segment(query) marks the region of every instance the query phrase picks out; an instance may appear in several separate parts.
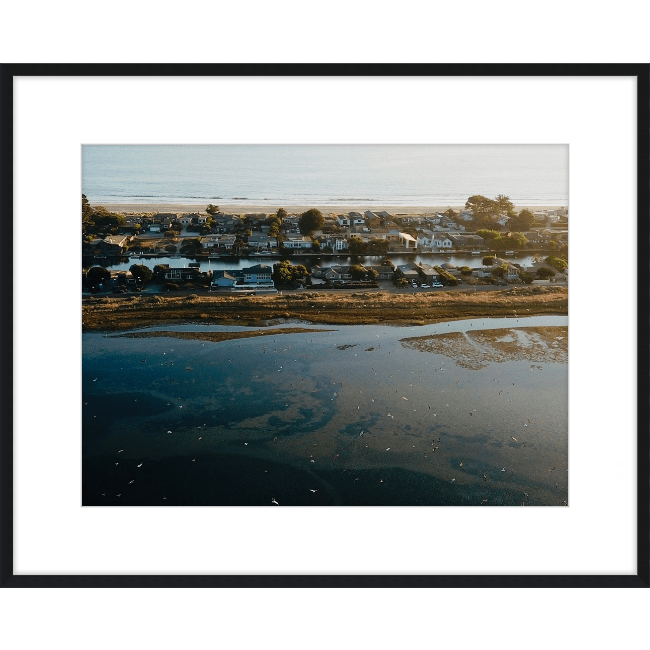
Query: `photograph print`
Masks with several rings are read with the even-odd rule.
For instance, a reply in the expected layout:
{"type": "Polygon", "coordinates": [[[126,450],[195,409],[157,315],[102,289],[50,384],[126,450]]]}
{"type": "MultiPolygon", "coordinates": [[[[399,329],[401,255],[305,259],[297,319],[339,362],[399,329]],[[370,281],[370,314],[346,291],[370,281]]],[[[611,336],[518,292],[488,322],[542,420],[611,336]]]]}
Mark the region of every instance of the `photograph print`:
{"type": "Polygon", "coordinates": [[[84,145],[82,146],[82,502],[84,506],[568,506],[568,144],[484,145],[84,145]]]}

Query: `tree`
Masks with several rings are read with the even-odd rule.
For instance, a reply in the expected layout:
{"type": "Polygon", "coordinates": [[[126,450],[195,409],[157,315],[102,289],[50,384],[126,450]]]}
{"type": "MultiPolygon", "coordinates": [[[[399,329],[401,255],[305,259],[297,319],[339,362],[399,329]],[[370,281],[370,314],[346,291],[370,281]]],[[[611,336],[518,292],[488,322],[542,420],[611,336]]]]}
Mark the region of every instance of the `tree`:
{"type": "Polygon", "coordinates": [[[535,277],[532,273],[526,272],[521,272],[520,275],[520,279],[526,284],[531,284],[535,277]]]}
{"type": "Polygon", "coordinates": [[[466,277],[467,277],[472,275],[472,269],[467,266],[463,266],[460,268],[461,276],[466,277]]]}
{"type": "Polygon", "coordinates": [[[277,218],[278,218],[280,222],[285,218],[287,217],[287,211],[283,208],[279,208],[277,211],[277,218]]]}
{"type": "Polygon", "coordinates": [[[149,282],[153,276],[153,271],[146,266],[138,264],[134,264],[129,269],[132,275],[138,282],[145,283],[149,282]]]}
{"type": "Polygon", "coordinates": [[[293,265],[287,260],[274,264],[272,276],[274,281],[281,284],[289,284],[300,280],[304,278],[308,275],[308,271],[304,265],[293,265]]]}
{"type": "Polygon", "coordinates": [[[91,287],[100,284],[109,279],[111,275],[109,271],[105,268],[101,266],[94,266],[87,270],[86,278],[88,283],[91,287]]]}
{"type": "Polygon", "coordinates": [[[483,266],[492,266],[496,258],[495,256],[485,256],[487,257],[483,257],[482,262],[483,266]]]}
{"type": "Polygon", "coordinates": [[[165,275],[164,274],[167,269],[167,265],[155,265],[153,269],[153,274],[156,278],[160,278],[165,275]]]}
{"type": "Polygon", "coordinates": [[[93,209],[89,202],[84,194],[82,194],[82,222],[90,221],[90,218],[93,212],[93,209]]]}
{"type": "Polygon", "coordinates": [[[545,259],[545,263],[553,267],[558,271],[562,273],[568,268],[568,264],[566,260],[565,260],[560,257],[550,256],[545,259]]]}
{"type": "Polygon", "coordinates": [[[511,217],[508,223],[509,228],[514,231],[524,232],[530,230],[535,222],[535,218],[532,212],[527,209],[523,209],[518,214],[511,217]]]}
{"type": "Polygon", "coordinates": [[[379,274],[376,270],[371,268],[367,270],[367,276],[369,280],[374,281],[378,278],[379,274]]]}
{"type": "Polygon", "coordinates": [[[528,241],[524,234],[520,232],[513,232],[509,234],[508,238],[512,243],[514,248],[523,248],[528,242],[528,241]]]}
{"type": "Polygon", "coordinates": [[[356,236],[352,236],[348,242],[348,249],[351,255],[361,255],[365,253],[367,249],[367,245],[360,237],[356,236]]]}
{"type": "Polygon", "coordinates": [[[448,217],[452,219],[458,218],[459,214],[459,213],[455,211],[451,208],[448,208],[447,210],[442,213],[443,214],[448,217]]]}
{"type": "Polygon", "coordinates": [[[322,214],[319,210],[312,208],[301,215],[298,223],[301,233],[310,235],[315,231],[321,229],[324,223],[324,218],[322,214]]]}
{"type": "Polygon", "coordinates": [[[350,267],[350,273],[353,279],[358,281],[364,279],[366,275],[366,271],[365,267],[359,264],[356,264],[350,267]]]}
{"type": "Polygon", "coordinates": [[[485,240],[493,240],[498,238],[502,235],[498,231],[485,229],[477,229],[477,234],[485,240]]]}
{"type": "Polygon", "coordinates": [[[507,270],[507,267],[504,263],[500,266],[495,268],[491,270],[491,275],[496,278],[504,278],[506,274],[507,270]]]}
{"type": "Polygon", "coordinates": [[[409,284],[407,279],[402,277],[402,278],[397,279],[395,282],[396,287],[401,288],[405,287],[409,284]]]}
{"type": "Polygon", "coordinates": [[[209,215],[213,215],[219,212],[219,206],[214,206],[216,205],[209,204],[206,209],[206,211],[209,215]]]}
{"type": "Polygon", "coordinates": [[[537,276],[541,279],[548,279],[555,276],[555,272],[551,269],[547,267],[542,267],[537,270],[537,276]]]}

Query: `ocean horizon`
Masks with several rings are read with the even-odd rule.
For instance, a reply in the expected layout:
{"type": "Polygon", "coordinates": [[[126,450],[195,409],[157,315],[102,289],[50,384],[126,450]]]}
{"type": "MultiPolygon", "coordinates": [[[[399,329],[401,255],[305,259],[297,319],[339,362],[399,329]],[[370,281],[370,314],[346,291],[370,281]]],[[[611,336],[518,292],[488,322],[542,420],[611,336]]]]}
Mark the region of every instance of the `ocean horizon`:
{"type": "Polygon", "coordinates": [[[463,205],[469,196],[479,194],[492,198],[504,193],[516,205],[568,205],[568,145],[82,145],[82,190],[92,205],[111,204],[185,204],[198,206],[209,203],[233,205],[336,206],[354,205],[411,206],[463,205]]]}

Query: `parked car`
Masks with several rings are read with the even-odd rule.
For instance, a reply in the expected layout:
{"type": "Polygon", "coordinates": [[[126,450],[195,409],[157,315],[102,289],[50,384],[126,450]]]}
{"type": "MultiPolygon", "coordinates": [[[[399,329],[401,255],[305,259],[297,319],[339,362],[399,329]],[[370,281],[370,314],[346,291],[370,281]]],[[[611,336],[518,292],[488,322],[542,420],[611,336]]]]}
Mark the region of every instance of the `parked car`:
{"type": "Polygon", "coordinates": [[[443,287],[443,284],[439,282],[433,282],[431,286],[434,287],[439,288],[443,287]]]}
{"type": "Polygon", "coordinates": [[[427,284],[423,284],[422,283],[421,288],[429,288],[429,285],[427,284]]]}

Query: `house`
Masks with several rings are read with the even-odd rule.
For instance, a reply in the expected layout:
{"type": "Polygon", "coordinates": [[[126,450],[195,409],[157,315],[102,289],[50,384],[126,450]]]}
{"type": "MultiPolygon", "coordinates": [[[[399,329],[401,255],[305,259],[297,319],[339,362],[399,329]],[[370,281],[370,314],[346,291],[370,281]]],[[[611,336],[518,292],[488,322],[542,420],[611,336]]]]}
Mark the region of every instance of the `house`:
{"type": "Polygon", "coordinates": [[[410,263],[403,265],[397,266],[395,270],[400,276],[409,280],[418,280],[420,273],[419,274],[420,269],[419,266],[414,263],[410,263]]]}
{"type": "Polygon", "coordinates": [[[313,245],[313,241],[311,237],[306,236],[296,237],[291,236],[284,239],[283,244],[285,248],[296,249],[311,249],[313,245]]]}
{"type": "Polygon", "coordinates": [[[421,276],[424,276],[425,280],[429,283],[436,282],[440,282],[441,277],[439,273],[435,270],[434,266],[427,263],[417,263],[421,276]]]}
{"type": "Polygon", "coordinates": [[[466,234],[462,235],[458,234],[448,234],[447,237],[452,243],[455,248],[464,248],[474,250],[479,250],[483,248],[485,243],[483,238],[475,234],[466,234]]]}
{"type": "Polygon", "coordinates": [[[392,267],[387,265],[364,265],[367,271],[373,270],[377,272],[377,280],[392,280],[393,278],[394,272],[392,267]]]}
{"type": "Polygon", "coordinates": [[[189,281],[194,280],[200,277],[201,273],[199,269],[195,268],[181,267],[183,268],[167,268],[164,272],[164,279],[167,281],[189,281]]]}
{"type": "Polygon", "coordinates": [[[364,214],[365,218],[365,222],[369,228],[375,228],[380,226],[383,218],[378,214],[372,212],[368,210],[364,214]]]}
{"type": "Polygon", "coordinates": [[[248,237],[248,246],[257,250],[262,250],[267,251],[277,247],[277,239],[264,234],[253,234],[248,237]]]}
{"type": "Polygon", "coordinates": [[[226,249],[232,249],[232,248],[236,240],[236,235],[220,234],[212,234],[200,238],[202,249],[207,250],[222,247],[226,249]]]}
{"type": "Polygon", "coordinates": [[[222,270],[212,272],[212,278],[211,287],[230,287],[234,286],[237,282],[237,278],[228,271],[222,270]]]}
{"type": "Polygon", "coordinates": [[[127,235],[120,235],[118,236],[108,236],[103,239],[100,247],[108,254],[121,254],[130,239],[127,235]]]}
{"type": "Polygon", "coordinates": [[[432,245],[433,237],[431,232],[423,232],[418,234],[417,239],[417,246],[423,246],[428,247],[432,245]]]}
{"type": "Polygon", "coordinates": [[[262,264],[258,264],[253,266],[240,269],[238,272],[229,272],[233,275],[243,279],[244,284],[249,285],[256,285],[260,286],[264,285],[269,286],[273,286],[272,273],[272,267],[262,264]]]}
{"type": "Polygon", "coordinates": [[[436,247],[441,248],[451,249],[453,244],[451,239],[447,235],[440,233],[436,233],[431,245],[436,247]]]}
{"type": "Polygon", "coordinates": [[[417,240],[413,237],[407,233],[403,232],[399,232],[399,237],[402,242],[404,242],[405,249],[409,249],[410,243],[413,243],[413,248],[417,250],[417,240]]]}
{"type": "Polygon", "coordinates": [[[343,215],[338,215],[336,219],[338,225],[342,227],[349,227],[351,222],[351,218],[349,216],[343,215]]]}
{"type": "Polygon", "coordinates": [[[352,279],[350,272],[350,266],[343,266],[337,265],[329,267],[312,267],[312,276],[323,279],[333,283],[343,283],[344,281],[348,281],[352,279]]]}

